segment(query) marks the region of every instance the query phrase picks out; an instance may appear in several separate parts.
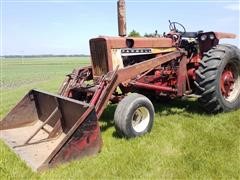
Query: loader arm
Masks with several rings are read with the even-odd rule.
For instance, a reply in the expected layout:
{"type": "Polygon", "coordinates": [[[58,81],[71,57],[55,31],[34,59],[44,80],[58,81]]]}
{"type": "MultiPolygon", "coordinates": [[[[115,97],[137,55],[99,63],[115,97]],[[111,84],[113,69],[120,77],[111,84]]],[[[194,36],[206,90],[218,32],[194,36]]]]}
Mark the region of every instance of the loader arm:
{"type": "Polygon", "coordinates": [[[180,50],[166,54],[157,56],[157,57],[127,67],[123,69],[118,69],[118,68],[114,71],[107,74],[104,79],[103,82],[100,83],[100,87],[101,87],[103,84],[104,88],[99,88],[96,92],[94,96],[100,92],[101,90],[101,94],[96,102],[95,107],[97,113],[97,117],[99,118],[103,112],[107,105],[109,100],[111,97],[113,93],[120,83],[122,83],[135,78],[140,74],[141,74],[156,67],[169,61],[180,57],[184,55],[185,51],[180,50]]]}
{"type": "MultiPolygon", "coordinates": [[[[129,66],[123,69],[118,69],[118,67],[114,70],[101,77],[92,98],[89,103],[82,102],[71,98],[52,94],[36,90],[31,90],[7,115],[0,123],[0,136],[3,141],[29,165],[33,170],[40,171],[74,159],[80,158],[98,153],[101,150],[102,142],[98,120],[106,107],[112,95],[120,83],[127,82],[134,79],[139,75],[173,59],[179,58],[184,55],[184,51],[178,50],[177,51],[158,56],[154,58],[129,66]]],[[[75,79],[72,79],[73,85],[75,79]]]]}

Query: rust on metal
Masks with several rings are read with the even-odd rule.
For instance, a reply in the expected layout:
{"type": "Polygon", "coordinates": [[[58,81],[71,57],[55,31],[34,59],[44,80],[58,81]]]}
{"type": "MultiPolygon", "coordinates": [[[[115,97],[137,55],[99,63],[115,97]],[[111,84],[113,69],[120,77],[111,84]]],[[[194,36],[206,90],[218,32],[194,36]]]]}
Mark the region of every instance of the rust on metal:
{"type": "Polygon", "coordinates": [[[138,82],[133,82],[132,84],[137,87],[140,88],[152,90],[158,91],[171,92],[177,92],[177,89],[174,89],[170,87],[166,87],[157,85],[150,84],[138,82]]]}
{"type": "MultiPolygon", "coordinates": [[[[185,28],[180,23],[174,22],[170,22],[170,26],[174,24],[174,29],[170,28],[170,32],[161,36],[157,34],[153,37],[126,37],[126,8],[124,0],[118,0],[118,23],[119,37],[102,36],[90,40],[91,66],[74,69],[67,77],[58,91],[58,95],[36,90],[31,90],[0,122],[0,138],[34,170],[38,171],[46,169],[71,160],[78,159],[101,152],[102,144],[102,140],[98,121],[109,102],[114,103],[120,102],[128,93],[135,92],[140,92],[144,95],[150,93],[155,96],[160,96],[179,97],[188,95],[196,90],[196,86],[200,86],[193,81],[198,78],[196,70],[205,64],[200,62],[203,55],[215,46],[219,44],[219,39],[224,38],[236,38],[236,35],[230,33],[210,32],[186,32],[185,28]],[[183,28],[184,32],[179,31],[175,25],[179,25],[183,28]]],[[[223,96],[227,98],[232,91],[234,82],[238,73],[233,70],[233,66],[226,66],[221,75],[221,91],[223,96]]]]}
{"type": "Polygon", "coordinates": [[[107,47],[111,49],[122,48],[127,48],[128,46],[128,41],[132,41],[133,43],[134,44],[130,47],[133,48],[162,48],[167,47],[169,48],[173,46],[173,41],[171,38],[157,37],[148,38],[144,37],[115,37],[105,36],[101,36],[97,38],[95,38],[90,40],[90,42],[98,44],[99,43],[107,44],[107,47]]]}
{"type": "MultiPolygon", "coordinates": [[[[99,125],[98,125],[96,113],[93,106],[82,102],[65,97],[51,94],[41,91],[31,90],[16,106],[13,110],[9,112],[5,118],[1,121],[0,128],[0,136],[9,146],[13,151],[20,155],[21,158],[34,170],[40,170],[47,166],[48,167],[56,165],[64,160],[55,157],[67,145],[76,139],[81,139],[77,142],[82,143],[87,142],[87,146],[84,146],[85,149],[95,149],[87,152],[83,151],[79,152],[79,159],[85,155],[94,154],[100,151],[102,145],[99,125]],[[52,137],[49,136],[50,132],[55,130],[57,127],[58,136],[52,137]],[[80,127],[81,133],[76,132],[80,127]],[[60,122],[61,127],[55,125],[60,122]],[[31,110],[27,114],[26,110],[31,110]],[[71,137],[75,137],[72,140],[71,137]]],[[[77,158],[78,154],[74,153],[70,158],[77,158]]],[[[69,157],[64,157],[64,159],[69,159],[69,157]]]]}
{"type": "Polygon", "coordinates": [[[128,48],[128,42],[130,39],[133,44],[132,48],[169,48],[173,46],[173,43],[171,38],[135,38],[115,37],[111,37],[101,36],[103,37],[95,38],[90,40],[90,48],[92,61],[93,72],[93,76],[98,77],[108,73],[109,72],[114,70],[113,64],[113,60],[112,49],[119,49],[128,48]]]}
{"type": "Polygon", "coordinates": [[[183,58],[181,60],[178,73],[177,85],[178,89],[177,95],[179,96],[183,96],[187,89],[187,66],[188,60],[186,56],[183,56],[183,58]]]}
{"type": "Polygon", "coordinates": [[[11,111],[11,113],[8,113],[0,122],[0,130],[8,129],[25,126],[26,125],[30,125],[34,123],[37,118],[37,112],[35,107],[35,101],[33,100],[33,96],[30,94],[26,94],[22,99],[11,111]]]}
{"type": "Polygon", "coordinates": [[[237,38],[237,35],[232,33],[216,32],[214,32],[216,36],[217,39],[221,39],[226,38],[234,39],[237,38]]]}
{"type": "Polygon", "coordinates": [[[174,51],[176,52],[169,53],[144,61],[140,63],[135,64],[131,66],[129,66],[123,69],[120,69],[118,72],[118,80],[119,82],[123,82],[136,77],[140,74],[152,68],[156,67],[173,59],[175,59],[182,56],[185,53],[180,51],[174,51]]]}
{"type": "Polygon", "coordinates": [[[125,1],[123,0],[119,0],[117,3],[118,20],[118,28],[119,36],[123,37],[126,36],[126,8],[125,1]]]}

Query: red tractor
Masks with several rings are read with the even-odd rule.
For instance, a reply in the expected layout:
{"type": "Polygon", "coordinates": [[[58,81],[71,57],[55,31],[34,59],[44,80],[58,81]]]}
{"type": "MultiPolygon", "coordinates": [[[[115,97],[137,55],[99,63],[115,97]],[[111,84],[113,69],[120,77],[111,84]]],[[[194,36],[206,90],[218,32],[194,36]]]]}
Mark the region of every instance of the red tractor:
{"type": "Polygon", "coordinates": [[[200,106],[210,113],[215,113],[233,110],[240,107],[240,52],[238,48],[232,45],[219,44],[219,40],[223,38],[235,38],[235,34],[215,32],[189,32],[179,23],[170,21],[170,32],[162,36],[134,38],[126,37],[125,8],[125,2],[121,0],[118,2],[119,26],[119,37],[112,37],[102,36],[90,40],[91,60],[92,65],[74,70],[66,79],[59,91],[59,96],[32,89],[0,123],[1,138],[35,170],[39,170],[53,166],[59,163],[99,152],[102,145],[98,121],[108,103],[118,103],[114,116],[114,120],[117,133],[122,136],[128,138],[139,136],[151,131],[154,119],[154,108],[150,98],[167,97],[172,99],[179,97],[197,95],[200,106]]]}

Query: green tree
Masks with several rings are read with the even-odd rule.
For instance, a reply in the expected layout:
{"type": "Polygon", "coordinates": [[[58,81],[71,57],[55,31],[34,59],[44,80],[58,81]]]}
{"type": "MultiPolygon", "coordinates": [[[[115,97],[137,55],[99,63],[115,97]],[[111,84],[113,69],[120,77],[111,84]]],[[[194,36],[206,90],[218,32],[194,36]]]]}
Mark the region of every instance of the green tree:
{"type": "Polygon", "coordinates": [[[144,37],[161,37],[163,35],[159,34],[158,33],[156,29],[154,33],[146,33],[145,32],[144,37]]]}
{"type": "Polygon", "coordinates": [[[144,37],[155,37],[155,34],[151,33],[147,34],[149,33],[146,33],[145,32],[144,37]]]}
{"type": "Polygon", "coordinates": [[[132,30],[129,34],[128,36],[131,37],[141,37],[140,33],[134,30],[132,30]]]}

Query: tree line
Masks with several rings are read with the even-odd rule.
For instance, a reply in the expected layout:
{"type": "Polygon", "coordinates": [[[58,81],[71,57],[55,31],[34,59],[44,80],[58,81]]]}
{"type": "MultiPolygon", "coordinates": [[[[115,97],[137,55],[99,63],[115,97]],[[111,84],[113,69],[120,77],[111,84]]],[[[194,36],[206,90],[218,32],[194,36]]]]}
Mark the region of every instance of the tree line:
{"type": "Polygon", "coordinates": [[[90,55],[81,54],[67,55],[56,55],[48,54],[45,54],[41,55],[6,55],[1,57],[6,58],[39,58],[54,57],[89,57],[90,55]]]}

